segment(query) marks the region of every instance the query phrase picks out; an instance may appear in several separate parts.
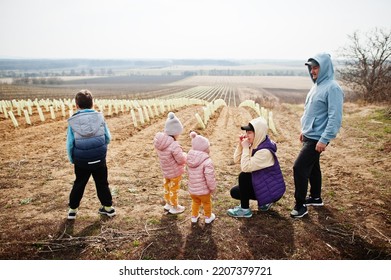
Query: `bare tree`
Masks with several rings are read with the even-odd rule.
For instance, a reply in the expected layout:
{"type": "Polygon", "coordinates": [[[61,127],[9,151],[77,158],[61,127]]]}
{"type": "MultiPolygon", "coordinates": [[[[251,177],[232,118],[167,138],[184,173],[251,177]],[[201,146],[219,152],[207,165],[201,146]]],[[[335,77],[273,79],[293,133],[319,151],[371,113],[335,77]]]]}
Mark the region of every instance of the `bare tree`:
{"type": "Polygon", "coordinates": [[[349,35],[350,44],[339,51],[339,56],[345,59],[345,67],[336,71],[340,74],[340,79],[353,89],[362,99],[368,102],[386,102],[391,103],[391,30],[387,30],[376,28],[366,33],[363,40],[359,31],[354,32],[353,35],[349,35]]]}

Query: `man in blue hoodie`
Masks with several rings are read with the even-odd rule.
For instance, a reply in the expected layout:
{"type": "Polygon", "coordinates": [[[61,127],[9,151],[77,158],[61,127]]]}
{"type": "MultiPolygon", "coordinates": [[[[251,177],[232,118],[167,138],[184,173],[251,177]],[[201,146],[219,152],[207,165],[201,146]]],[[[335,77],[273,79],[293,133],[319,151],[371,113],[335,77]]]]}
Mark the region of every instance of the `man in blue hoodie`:
{"type": "Polygon", "coordinates": [[[344,93],[334,78],[334,70],[330,55],[326,53],[320,53],[308,59],[305,64],[308,68],[310,76],[314,84],[307,95],[304,109],[304,113],[301,119],[301,127],[300,140],[303,144],[302,148],[293,166],[295,189],[295,198],[296,204],[290,215],[294,218],[301,218],[307,214],[307,205],[318,206],[323,206],[321,195],[322,178],[320,164],[320,154],[325,151],[330,141],[335,138],[341,126],[342,120],[343,105],[344,93]],[[308,181],[310,184],[310,196],[306,198],[308,187],[308,181]]]}
{"type": "Polygon", "coordinates": [[[108,172],[106,162],[107,146],[110,142],[111,138],[110,132],[102,114],[93,110],[93,98],[91,92],[87,90],[82,90],[75,95],[76,106],[78,111],[68,120],[67,141],[67,152],[69,160],[73,164],[76,178],[69,196],[69,204],[68,219],[71,220],[75,219],[87,183],[91,175],[92,175],[95,182],[97,194],[102,206],[98,211],[99,213],[110,217],[114,216],[116,212],[112,205],[112,196],[109,188],[108,177],[108,172]]]}

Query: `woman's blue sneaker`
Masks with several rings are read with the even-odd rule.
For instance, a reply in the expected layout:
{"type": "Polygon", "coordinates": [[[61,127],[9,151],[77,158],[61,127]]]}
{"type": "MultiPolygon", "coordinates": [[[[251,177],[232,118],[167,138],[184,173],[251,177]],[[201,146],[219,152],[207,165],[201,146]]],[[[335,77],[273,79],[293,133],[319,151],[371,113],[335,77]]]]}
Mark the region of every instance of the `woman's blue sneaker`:
{"type": "Polygon", "coordinates": [[[239,206],[228,210],[227,213],[229,216],[236,217],[243,217],[248,218],[252,217],[252,213],[251,209],[244,209],[239,206]]]}

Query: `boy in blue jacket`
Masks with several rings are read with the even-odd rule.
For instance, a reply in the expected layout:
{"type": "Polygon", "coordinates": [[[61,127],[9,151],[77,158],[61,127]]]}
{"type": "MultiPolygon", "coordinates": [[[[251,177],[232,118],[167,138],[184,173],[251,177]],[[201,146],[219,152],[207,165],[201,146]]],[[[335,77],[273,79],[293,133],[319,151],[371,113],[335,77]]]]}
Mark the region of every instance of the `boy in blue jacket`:
{"type": "Polygon", "coordinates": [[[78,111],[68,120],[67,143],[67,151],[69,160],[73,164],[76,178],[69,196],[69,204],[68,219],[75,219],[77,214],[79,205],[84,193],[85,187],[91,175],[92,175],[95,182],[98,197],[102,205],[98,212],[103,215],[111,217],[115,215],[116,211],[112,206],[112,196],[109,187],[108,178],[108,173],[106,163],[107,146],[111,140],[111,136],[102,114],[93,110],[93,98],[91,92],[87,90],[80,90],[75,97],[76,106],[78,111]]]}
{"type": "Polygon", "coordinates": [[[294,174],[295,194],[295,198],[296,204],[290,215],[294,218],[301,218],[307,214],[307,205],[318,206],[322,206],[323,202],[321,196],[322,178],[320,164],[320,155],[324,151],[331,140],[335,138],[341,126],[342,121],[343,103],[344,93],[334,78],[334,70],[330,55],[326,53],[320,53],[311,58],[304,64],[308,66],[309,73],[314,84],[307,95],[304,109],[304,113],[301,119],[301,127],[300,140],[303,144],[302,148],[294,164],[293,170],[294,174]],[[306,198],[308,186],[308,181],[310,184],[310,196],[306,198]]]}

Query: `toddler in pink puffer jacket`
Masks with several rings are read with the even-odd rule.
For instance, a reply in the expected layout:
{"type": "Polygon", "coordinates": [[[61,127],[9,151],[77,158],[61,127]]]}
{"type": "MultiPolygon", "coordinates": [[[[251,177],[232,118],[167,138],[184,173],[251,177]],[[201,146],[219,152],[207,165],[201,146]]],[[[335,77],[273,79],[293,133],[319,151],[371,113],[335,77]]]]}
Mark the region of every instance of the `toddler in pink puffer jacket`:
{"type": "Polygon", "coordinates": [[[209,155],[209,148],[210,144],[208,139],[197,134],[197,133],[193,131],[189,134],[192,139],[192,148],[188,153],[187,157],[188,177],[188,190],[192,199],[192,216],[191,221],[195,224],[200,216],[199,213],[201,203],[203,207],[205,218],[205,223],[208,224],[212,222],[215,218],[215,214],[212,213],[212,206],[211,195],[216,191],[216,183],[214,167],[209,155]]]}
{"type": "Polygon", "coordinates": [[[167,120],[166,120],[164,132],[158,132],[154,138],[154,146],[159,158],[160,164],[164,179],[164,199],[166,203],[164,209],[168,211],[172,214],[177,214],[182,213],[185,209],[185,207],[178,204],[178,192],[180,187],[180,183],[182,179],[182,174],[185,172],[186,156],[177,140],[179,136],[183,131],[183,127],[180,121],[173,112],[169,112],[167,120]]]}

